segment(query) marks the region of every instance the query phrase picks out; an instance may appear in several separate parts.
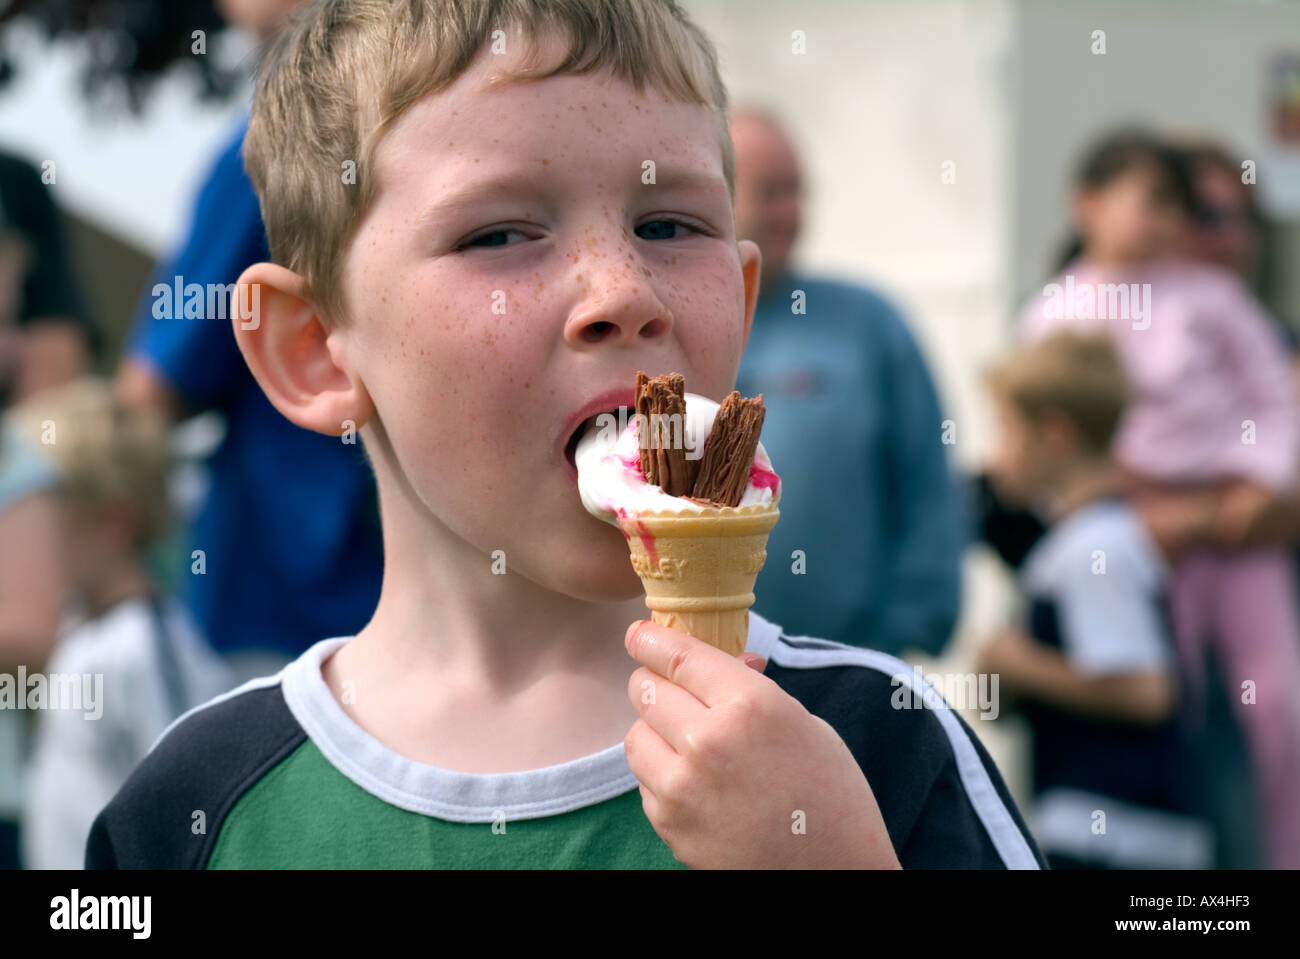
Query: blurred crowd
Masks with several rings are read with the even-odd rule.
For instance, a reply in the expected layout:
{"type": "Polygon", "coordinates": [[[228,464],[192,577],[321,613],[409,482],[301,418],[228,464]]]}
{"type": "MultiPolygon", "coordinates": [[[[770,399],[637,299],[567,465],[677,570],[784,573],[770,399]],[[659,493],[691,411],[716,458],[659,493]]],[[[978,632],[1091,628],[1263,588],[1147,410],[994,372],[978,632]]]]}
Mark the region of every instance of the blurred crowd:
{"type": "MultiPolygon", "coordinates": [[[[755,106],[734,110],[737,236],[757,241],[764,256],[762,289],[737,388],[767,398],[764,444],[783,469],[782,521],[772,534],[754,608],[793,635],[812,635],[898,654],[944,651],[961,610],[961,556],[975,542],[987,543],[1018,575],[1025,613],[981,646],[978,669],[1000,674],[1002,692],[1033,731],[1031,826],[1055,868],[1300,867],[1300,635],[1295,554],[1300,535],[1297,336],[1259,287],[1267,230],[1240,162],[1227,146],[1165,139],[1157,130],[1115,129],[1080,158],[1069,214],[1075,229],[1052,276],[1014,322],[1013,347],[987,378],[1000,423],[996,452],[979,476],[960,476],[948,459],[939,396],[904,315],[875,289],[794,269],[804,184],[798,149],[778,118],[755,106]]],[[[377,603],[382,562],[374,483],[360,448],[293,427],[264,398],[238,353],[229,321],[155,319],[153,282],[231,284],[248,264],[269,258],[258,205],[239,158],[246,120],[213,160],[184,237],[141,296],[122,355],[106,357],[48,188],[28,161],[0,156],[0,674],[103,676],[83,710],[0,708],[0,866],[79,868],[90,823],[172,719],[250,678],[274,672],[319,639],[356,633],[377,603]],[[196,514],[178,518],[170,507],[171,431],[194,413],[216,411],[228,426],[205,466],[212,482],[196,514]]],[[[266,38],[296,1],[224,3],[232,21],[266,38]]]]}

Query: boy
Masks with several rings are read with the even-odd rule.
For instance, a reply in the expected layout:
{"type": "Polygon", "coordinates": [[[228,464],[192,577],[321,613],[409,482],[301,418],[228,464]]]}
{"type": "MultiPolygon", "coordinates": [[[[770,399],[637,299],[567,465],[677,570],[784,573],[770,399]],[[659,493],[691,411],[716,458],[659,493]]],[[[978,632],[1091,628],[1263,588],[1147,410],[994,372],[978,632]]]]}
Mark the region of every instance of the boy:
{"type": "Polygon", "coordinates": [[[270,400],[294,423],[346,440],[359,428],[379,485],[386,558],[382,595],[372,621],[354,637],[326,638],[279,674],[252,682],[180,720],[101,815],[86,848],[89,867],[939,867],[1041,867],[1044,863],[986,751],[951,710],[892,711],[890,676],[911,671],[896,658],[813,639],[791,639],[753,615],[746,661],[648,621],[623,537],[582,507],[568,440],[592,415],[632,403],[636,370],[681,372],[699,393],[720,399],[733,385],[760,281],[758,248],[734,238],[726,97],[711,44],[669,0],[471,2],[328,0],[301,10],[269,52],[258,85],[246,154],[277,263],[256,264],[240,280],[261,297],[249,320],[234,320],[242,351],[270,400]]]}
{"type": "Polygon", "coordinates": [[[979,671],[999,673],[1003,688],[1024,699],[1023,711],[1033,727],[1033,785],[1036,801],[1034,830],[1053,868],[1209,868],[1209,838],[1203,823],[1184,814],[1190,801],[1178,726],[1173,721],[1177,684],[1164,609],[1165,565],[1135,511],[1118,497],[1118,479],[1108,451],[1126,401],[1126,384],[1119,360],[1107,336],[1061,332],[1020,351],[991,372],[1002,432],[989,476],[1007,500],[1042,506],[1050,519],[1049,529],[1026,557],[1020,573],[1022,589],[1029,603],[1028,632],[1008,631],[982,650],[979,671]]]}

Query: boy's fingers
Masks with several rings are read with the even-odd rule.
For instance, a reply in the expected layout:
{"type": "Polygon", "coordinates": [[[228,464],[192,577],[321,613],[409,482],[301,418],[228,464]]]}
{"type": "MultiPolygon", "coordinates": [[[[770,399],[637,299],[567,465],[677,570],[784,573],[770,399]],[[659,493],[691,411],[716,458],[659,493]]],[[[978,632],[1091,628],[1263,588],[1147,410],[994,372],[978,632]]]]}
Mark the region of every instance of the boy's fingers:
{"type": "Polygon", "coordinates": [[[628,687],[629,698],[645,722],[661,736],[673,750],[679,753],[689,748],[684,730],[699,724],[705,717],[706,706],[689,692],[661,675],[644,666],[633,671],[628,687]]]}
{"type": "Polygon", "coordinates": [[[631,625],[625,638],[625,644],[630,655],[643,665],[687,690],[708,707],[720,699],[734,685],[738,660],[692,636],[647,620],[641,620],[631,625]]]}
{"type": "Polygon", "coordinates": [[[670,745],[653,729],[644,721],[638,720],[630,729],[624,741],[627,762],[630,770],[641,784],[642,788],[654,795],[658,772],[679,758],[670,745]]]}

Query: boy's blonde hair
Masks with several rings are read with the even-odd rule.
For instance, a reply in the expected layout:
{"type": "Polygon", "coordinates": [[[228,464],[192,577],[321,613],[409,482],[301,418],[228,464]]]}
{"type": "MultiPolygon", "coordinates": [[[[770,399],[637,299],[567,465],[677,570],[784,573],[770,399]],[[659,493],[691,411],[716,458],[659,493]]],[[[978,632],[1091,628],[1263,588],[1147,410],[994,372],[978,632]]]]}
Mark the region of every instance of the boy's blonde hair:
{"type": "Polygon", "coordinates": [[[727,127],[727,97],[714,46],[672,0],[318,0],[293,14],[265,54],[259,73],[248,134],[244,146],[245,164],[259,199],[273,261],[303,275],[316,305],[329,322],[348,322],[339,279],[343,252],[377,189],[371,163],[377,145],[390,125],[417,101],[452,84],[499,29],[507,43],[528,42],[553,29],[567,38],[568,55],[553,64],[536,63],[536,46],[524,69],[511,74],[504,82],[607,69],[641,93],[647,83],[679,101],[707,105],[716,115],[725,176],[734,200],[734,153],[727,127]],[[344,183],[345,162],[355,162],[355,184],[344,183]]]}
{"type": "Polygon", "coordinates": [[[1031,422],[1036,422],[1049,412],[1061,413],[1074,425],[1089,452],[1100,455],[1108,452],[1129,397],[1129,388],[1118,354],[1109,335],[1063,330],[1022,348],[990,370],[988,377],[991,389],[1031,422]]]}
{"type": "Polygon", "coordinates": [[[90,376],[35,393],[8,413],[15,427],[52,462],[58,472],[63,493],[70,504],[89,515],[102,514],[111,506],[124,503],[131,508],[134,519],[134,546],[144,548],[165,529],[170,517],[166,482],[169,456],[167,428],[160,417],[123,406],[114,396],[110,384],[90,376]]]}

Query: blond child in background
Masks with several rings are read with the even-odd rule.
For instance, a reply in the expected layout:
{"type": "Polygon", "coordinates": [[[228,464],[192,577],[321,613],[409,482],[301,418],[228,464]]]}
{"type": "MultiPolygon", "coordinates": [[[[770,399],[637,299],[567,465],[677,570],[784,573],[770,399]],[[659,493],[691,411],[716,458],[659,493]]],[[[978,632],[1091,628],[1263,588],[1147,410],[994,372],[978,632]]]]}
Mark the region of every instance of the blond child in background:
{"type": "Polygon", "coordinates": [[[1023,349],[1003,362],[989,376],[1001,423],[999,442],[989,474],[1000,494],[1010,501],[1041,506],[1050,518],[1049,529],[1025,558],[1019,581],[1028,608],[1023,627],[1001,634],[981,651],[979,669],[1000,674],[1000,687],[1019,699],[1033,730],[1032,771],[1034,833],[1053,868],[1209,868],[1212,853],[1210,832],[1195,816],[1181,729],[1175,718],[1178,681],[1164,605],[1167,569],[1135,510],[1119,496],[1120,484],[1108,450],[1125,404],[1127,388],[1116,352],[1107,336],[1061,332],[1023,349]],[[1104,830],[1097,830],[1097,810],[1105,814],[1104,830]]]}
{"type": "Polygon", "coordinates": [[[146,569],[145,550],[167,523],[167,435],[159,421],[118,406],[107,383],[84,379],[34,395],[11,413],[14,425],[52,461],[58,475],[64,519],[64,545],[72,594],[58,644],[46,668],[48,676],[70,677],[82,690],[81,708],[48,708],[38,716],[34,748],[26,774],[22,839],[24,865],[29,868],[82,868],[85,843],[93,819],[172,720],[192,706],[222,692],[234,683],[221,661],[211,652],[180,603],[159,594],[146,569]]]}

